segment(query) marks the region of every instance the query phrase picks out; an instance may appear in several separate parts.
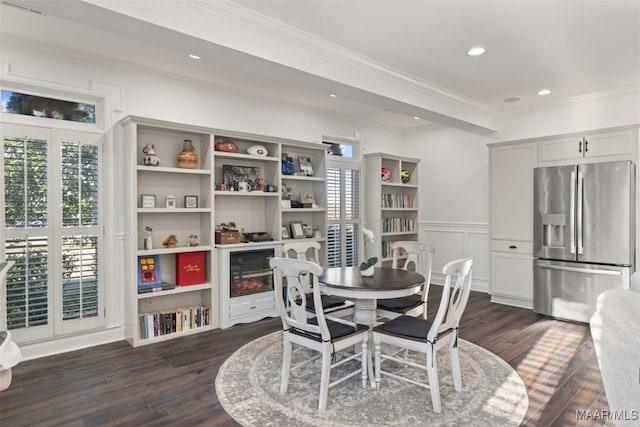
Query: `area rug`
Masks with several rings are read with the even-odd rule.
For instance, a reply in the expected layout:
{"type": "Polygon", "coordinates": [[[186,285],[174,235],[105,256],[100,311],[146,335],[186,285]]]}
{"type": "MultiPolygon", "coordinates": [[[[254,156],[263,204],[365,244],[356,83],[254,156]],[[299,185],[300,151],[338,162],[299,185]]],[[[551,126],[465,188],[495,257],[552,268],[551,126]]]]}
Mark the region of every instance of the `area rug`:
{"type": "MultiPolygon", "coordinates": [[[[454,391],[448,351],[438,352],[438,358],[442,411],[439,415],[433,412],[430,391],[408,383],[383,376],[380,390],[362,388],[360,377],[356,376],[330,389],[327,410],[320,414],[317,409],[319,392],[320,372],[319,362],[307,364],[291,373],[288,392],[281,396],[279,391],[282,355],[281,332],[275,332],[248,343],[227,359],[220,369],[215,381],[217,397],[227,413],[243,426],[427,426],[518,426],[523,419],[528,407],[528,399],[525,385],[517,373],[504,361],[490,352],[467,341],[459,340],[459,348],[463,390],[459,394],[454,391]]],[[[304,349],[293,355],[293,363],[311,357],[314,353],[304,349]]],[[[426,373],[406,367],[410,375],[417,375],[426,383],[426,373]]],[[[345,364],[345,369],[356,369],[358,364],[353,365],[345,364]]],[[[385,362],[385,369],[390,370],[393,362],[385,362]]],[[[332,371],[332,378],[340,374],[337,368],[332,371]]]]}

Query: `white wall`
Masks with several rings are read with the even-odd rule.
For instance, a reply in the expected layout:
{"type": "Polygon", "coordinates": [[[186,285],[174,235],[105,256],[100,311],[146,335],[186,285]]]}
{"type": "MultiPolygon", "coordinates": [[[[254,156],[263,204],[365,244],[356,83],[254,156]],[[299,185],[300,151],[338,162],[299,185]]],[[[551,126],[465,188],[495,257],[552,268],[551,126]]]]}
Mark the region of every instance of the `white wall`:
{"type": "Polygon", "coordinates": [[[0,84],[23,88],[43,87],[84,98],[88,97],[96,99],[106,96],[105,110],[106,145],[110,151],[104,156],[111,159],[111,164],[106,166],[107,176],[114,178],[105,189],[108,204],[105,253],[110,254],[104,267],[105,274],[110,274],[106,297],[108,329],[90,334],[20,346],[25,357],[29,359],[123,339],[123,259],[119,258],[124,252],[125,237],[122,210],[117,207],[122,203],[117,197],[122,184],[118,168],[120,154],[113,139],[112,127],[115,122],[126,115],[135,115],[169,121],[276,137],[308,141],[317,140],[319,132],[325,131],[335,135],[351,136],[361,134],[366,149],[391,152],[403,138],[403,132],[397,129],[354,120],[328,112],[254,96],[251,94],[147,70],[78,55],[71,52],[53,51],[17,41],[0,40],[0,84]]]}

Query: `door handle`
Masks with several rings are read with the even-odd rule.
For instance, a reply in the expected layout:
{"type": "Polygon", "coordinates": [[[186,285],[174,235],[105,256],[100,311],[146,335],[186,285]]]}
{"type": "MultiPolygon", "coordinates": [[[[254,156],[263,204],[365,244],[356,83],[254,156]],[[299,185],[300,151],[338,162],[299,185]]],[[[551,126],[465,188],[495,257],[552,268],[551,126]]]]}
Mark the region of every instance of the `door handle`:
{"type": "Polygon", "coordinates": [[[510,244],[509,249],[517,249],[517,246],[513,245],[511,245],[510,244]]]}
{"type": "Polygon", "coordinates": [[[614,270],[592,269],[573,267],[560,266],[552,265],[539,265],[540,268],[563,271],[571,272],[575,272],[589,274],[609,275],[614,276],[621,276],[623,272],[614,270]]]}
{"type": "Polygon", "coordinates": [[[569,238],[570,242],[570,253],[574,254],[576,253],[575,230],[575,202],[576,194],[575,196],[576,188],[576,172],[572,170],[571,174],[570,187],[570,202],[569,225],[569,230],[570,234],[569,238]]]}
{"type": "Polygon", "coordinates": [[[583,197],[584,177],[583,173],[579,171],[578,173],[577,194],[577,221],[577,254],[583,254],[583,215],[583,197]]]}
{"type": "Polygon", "coordinates": [[[588,152],[588,140],[585,139],[584,144],[584,149],[585,153],[588,152]]]}
{"type": "Polygon", "coordinates": [[[579,153],[582,153],[582,141],[579,141],[579,153]]]}

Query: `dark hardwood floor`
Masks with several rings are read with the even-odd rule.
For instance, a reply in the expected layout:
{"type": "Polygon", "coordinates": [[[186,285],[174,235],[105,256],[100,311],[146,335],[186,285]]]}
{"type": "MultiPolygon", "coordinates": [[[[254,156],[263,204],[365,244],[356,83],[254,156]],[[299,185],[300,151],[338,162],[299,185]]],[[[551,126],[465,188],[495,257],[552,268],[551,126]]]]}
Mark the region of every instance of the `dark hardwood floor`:
{"type": "MultiPolygon", "coordinates": [[[[229,355],[248,341],[279,329],[281,325],[279,318],[207,332],[134,349],[124,341],[20,363],[13,370],[14,377],[10,388],[0,393],[0,423],[1,427],[18,426],[196,426],[233,426],[237,425],[224,411],[217,399],[214,382],[219,368],[229,355]]],[[[494,352],[514,367],[526,384],[529,398],[529,408],[522,425],[529,426],[568,426],[604,425],[600,420],[577,420],[576,410],[602,410],[608,408],[588,325],[557,321],[537,315],[528,310],[491,303],[485,293],[472,292],[461,325],[461,337],[494,352]]],[[[436,313],[441,287],[433,286],[429,301],[429,313],[436,313]]]]}

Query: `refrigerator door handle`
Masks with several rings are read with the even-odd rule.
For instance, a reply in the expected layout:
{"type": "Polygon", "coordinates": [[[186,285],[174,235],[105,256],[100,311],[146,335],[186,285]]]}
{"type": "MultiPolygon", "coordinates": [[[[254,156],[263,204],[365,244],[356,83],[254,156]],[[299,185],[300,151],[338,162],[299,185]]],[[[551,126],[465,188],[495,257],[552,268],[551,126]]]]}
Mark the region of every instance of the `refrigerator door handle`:
{"type": "Polygon", "coordinates": [[[546,269],[557,270],[571,272],[575,272],[589,274],[596,274],[605,275],[618,276],[623,275],[621,271],[614,270],[592,269],[562,266],[550,265],[546,265],[542,264],[538,267],[546,269]]]}
{"type": "Polygon", "coordinates": [[[577,201],[576,205],[577,209],[576,219],[577,223],[577,254],[583,254],[583,220],[582,216],[583,210],[583,197],[584,177],[581,171],[578,172],[577,191],[577,201]]]}
{"type": "Polygon", "coordinates": [[[572,170],[571,175],[570,205],[569,222],[569,228],[570,234],[569,238],[570,242],[570,254],[576,254],[575,233],[575,190],[576,172],[572,170]]]}

